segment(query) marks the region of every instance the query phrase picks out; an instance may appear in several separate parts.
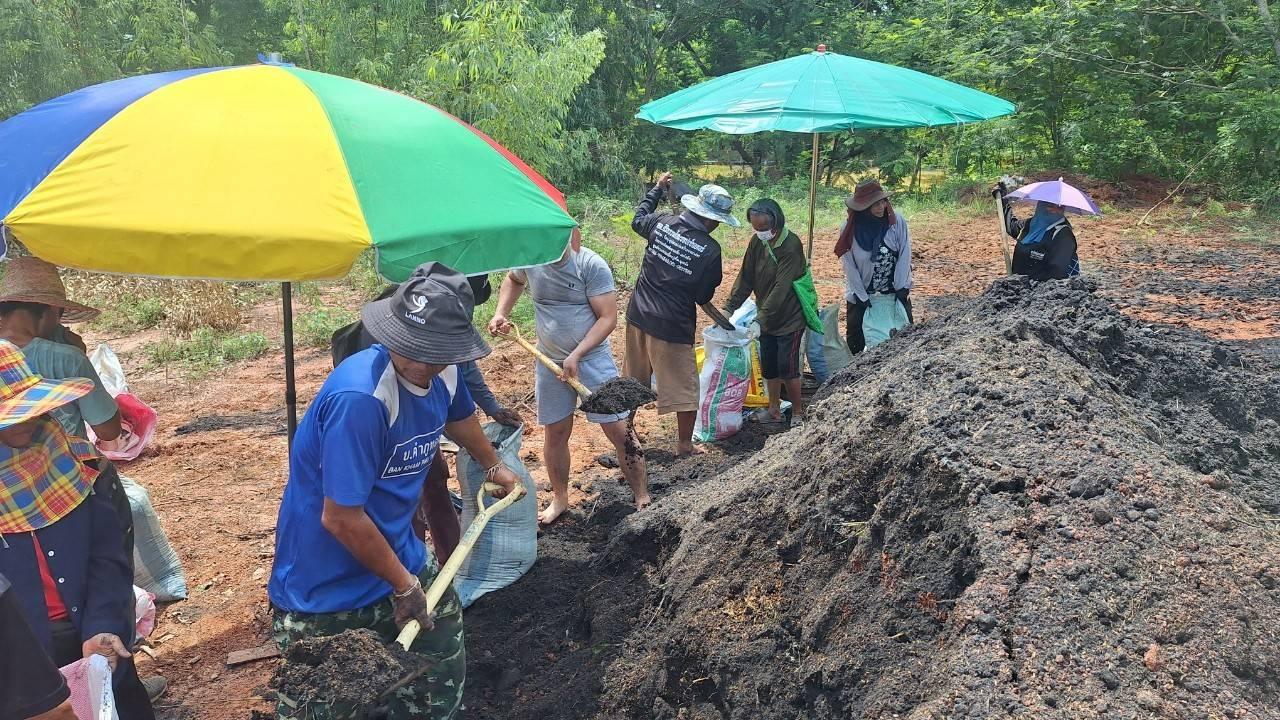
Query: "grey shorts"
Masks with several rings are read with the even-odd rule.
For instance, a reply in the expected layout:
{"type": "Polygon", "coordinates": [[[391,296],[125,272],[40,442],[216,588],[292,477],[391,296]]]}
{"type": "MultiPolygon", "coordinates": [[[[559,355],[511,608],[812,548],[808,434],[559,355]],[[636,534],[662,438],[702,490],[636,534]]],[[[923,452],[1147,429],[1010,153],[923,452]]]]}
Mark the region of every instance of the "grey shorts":
{"type": "MultiPolygon", "coordinates": [[[[556,377],[552,371],[540,363],[536,363],[535,388],[538,422],[542,425],[550,425],[565,419],[574,413],[580,402],[580,397],[574,389],[556,377]]],[[[579,381],[593,392],[609,380],[619,376],[619,372],[611,354],[606,350],[591,353],[579,363],[579,381]]],[[[609,415],[590,413],[586,415],[588,422],[600,424],[628,419],[628,414],[609,415]]]]}

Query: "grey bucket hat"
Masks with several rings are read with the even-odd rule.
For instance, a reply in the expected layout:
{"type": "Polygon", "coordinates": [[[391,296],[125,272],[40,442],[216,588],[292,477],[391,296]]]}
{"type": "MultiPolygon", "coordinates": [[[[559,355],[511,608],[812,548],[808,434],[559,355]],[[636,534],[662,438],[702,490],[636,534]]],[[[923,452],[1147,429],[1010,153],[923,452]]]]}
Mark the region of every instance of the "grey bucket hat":
{"type": "Polygon", "coordinates": [[[362,309],[361,320],[371,336],[390,351],[418,362],[439,365],[451,365],[480,359],[492,351],[472,324],[474,297],[466,277],[452,268],[437,262],[429,262],[422,265],[387,298],[368,303],[362,309]]]}
{"type": "Polygon", "coordinates": [[[681,198],[682,205],[697,215],[714,221],[726,223],[733,227],[740,227],[740,221],[730,214],[734,204],[734,200],[724,188],[713,184],[708,184],[701,187],[697,196],[691,194],[685,195],[681,198]]]}

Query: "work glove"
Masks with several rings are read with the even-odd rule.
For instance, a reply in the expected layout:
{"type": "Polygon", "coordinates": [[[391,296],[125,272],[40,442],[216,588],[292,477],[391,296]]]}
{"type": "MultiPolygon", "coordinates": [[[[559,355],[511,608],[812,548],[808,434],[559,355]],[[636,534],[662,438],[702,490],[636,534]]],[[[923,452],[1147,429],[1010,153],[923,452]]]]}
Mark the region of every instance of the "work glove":
{"type": "Polygon", "coordinates": [[[898,300],[906,303],[909,299],[910,289],[908,288],[904,288],[902,289],[898,289],[895,291],[895,295],[898,300]]]}
{"type": "Polygon", "coordinates": [[[434,615],[428,611],[426,595],[419,581],[416,577],[413,586],[403,593],[393,593],[391,598],[393,607],[393,619],[397,627],[401,629],[411,620],[417,620],[421,626],[421,632],[430,631],[434,626],[434,615]]]}
{"type": "Polygon", "coordinates": [[[991,197],[1004,197],[1008,192],[1006,183],[1002,180],[996,183],[990,190],[991,197]]]}
{"type": "Polygon", "coordinates": [[[866,300],[855,300],[853,304],[855,308],[859,309],[864,311],[870,308],[870,302],[869,298],[866,300]]]}

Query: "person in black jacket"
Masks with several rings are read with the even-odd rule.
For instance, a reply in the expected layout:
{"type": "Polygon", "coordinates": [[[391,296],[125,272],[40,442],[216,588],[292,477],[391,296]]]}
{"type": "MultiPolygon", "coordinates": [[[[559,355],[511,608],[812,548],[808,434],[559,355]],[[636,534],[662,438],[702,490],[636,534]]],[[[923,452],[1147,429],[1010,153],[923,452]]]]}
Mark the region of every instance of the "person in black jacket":
{"type": "Polygon", "coordinates": [[[0,718],[19,720],[76,720],[70,701],[70,692],[65,679],[51,659],[43,650],[14,595],[11,584],[5,576],[0,573],[0,718]]]}
{"type": "MultiPolygon", "coordinates": [[[[1033,280],[1065,279],[1080,273],[1076,238],[1063,206],[1041,201],[1036,203],[1034,214],[1027,221],[1020,220],[1014,215],[1010,203],[1003,202],[1006,232],[1018,241],[1014,249],[1012,264],[1012,274],[1026,275],[1033,280]]],[[[1007,191],[1005,183],[1000,183],[992,190],[1003,198],[1007,191]]]]}
{"type": "Polygon", "coordinates": [[[710,302],[723,277],[721,248],[711,234],[723,221],[736,228],[741,223],[730,214],[734,200],[721,186],[704,185],[697,195],[685,195],[680,199],[685,211],[678,216],[655,211],[663,196],[670,193],[672,177],[669,172],[663,174],[637,207],[631,229],[648,241],[639,277],[627,308],[627,329],[623,373],[648,385],[656,375],[659,414],[677,413],[678,455],[697,453],[692,440],[698,402],[698,377],[693,345],[696,323],[696,307],[710,302]]]}

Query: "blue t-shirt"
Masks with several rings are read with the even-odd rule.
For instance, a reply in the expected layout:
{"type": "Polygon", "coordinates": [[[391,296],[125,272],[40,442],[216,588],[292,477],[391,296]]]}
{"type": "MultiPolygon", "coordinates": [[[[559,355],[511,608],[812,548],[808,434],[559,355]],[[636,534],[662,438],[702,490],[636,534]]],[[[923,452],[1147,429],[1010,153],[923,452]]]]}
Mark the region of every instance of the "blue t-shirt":
{"type": "Polygon", "coordinates": [[[389,584],[366,569],[321,523],[325,497],[344,507],[363,507],[406,569],[417,575],[426,564],[425,542],[412,531],[412,519],[420,498],[425,475],[435,455],[445,423],[464,419],[476,411],[471,398],[454,365],[435,378],[426,393],[398,378],[386,349],[376,344],[347,358],[329,376],[298,426],[290,458],[290,473],[278,518],[275,560],[268,590],[273,605],[284,610],[309,613],[337,612],[362,608],[381,601],[393,591],[389,584]]]}

